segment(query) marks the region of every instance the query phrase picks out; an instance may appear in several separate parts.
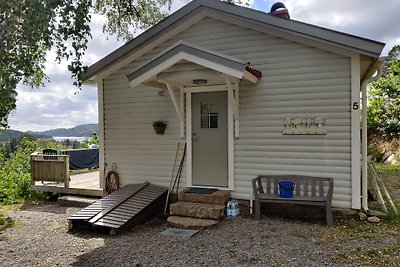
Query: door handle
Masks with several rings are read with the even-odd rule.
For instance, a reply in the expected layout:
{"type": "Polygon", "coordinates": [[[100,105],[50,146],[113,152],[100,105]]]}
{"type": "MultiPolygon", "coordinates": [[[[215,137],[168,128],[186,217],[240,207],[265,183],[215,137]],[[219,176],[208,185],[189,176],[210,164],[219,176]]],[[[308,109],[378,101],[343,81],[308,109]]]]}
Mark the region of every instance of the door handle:
{"type": "Polygon", "coordinates": [[[191,139],[195,142],[199,140],[199,137],[195,134],[197,133],[193,133],[193,139],[191,139]]]}

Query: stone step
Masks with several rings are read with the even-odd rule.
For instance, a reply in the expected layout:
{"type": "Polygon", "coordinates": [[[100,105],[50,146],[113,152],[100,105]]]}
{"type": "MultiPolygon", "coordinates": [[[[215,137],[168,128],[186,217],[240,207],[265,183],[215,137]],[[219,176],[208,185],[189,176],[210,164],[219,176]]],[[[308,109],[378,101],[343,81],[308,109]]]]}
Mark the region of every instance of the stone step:
{"type": "Polygon", "coordinates": [[[169,225],[172,227],[178,228],[189,229],[202,229],[213,226],[219,223],[219,220],[203,219],[187,217],[173,216],[169,216],[167,220],[169,225]]]}
{"type": "Polygon", "coordinates": [[[203,219],[211,219],[218,220],[224,217],[224,213],[225,207],[224,205],[214,204],[201,203],[185,202],[180,201],[170,205],[170,215],[187,217],[191,217],[203,219]]]}
{"type": "Polygon", "coordinates": [[[185,190],[184,190],[179,193],[178,197],[179,201],[187,202],[204,203],[213,204],[226,205],[230,198],[230,191],[226,190],[219,190],[211,194],[186,193],[185,190]]]}
{"type": "Polygon", "coordinates": [[[60,197],[57,200],[60,205],[78,207],[84,207],[88,206],[98,200],[100,198],[85,197],[81,196],[68,195],[60,197]]]}

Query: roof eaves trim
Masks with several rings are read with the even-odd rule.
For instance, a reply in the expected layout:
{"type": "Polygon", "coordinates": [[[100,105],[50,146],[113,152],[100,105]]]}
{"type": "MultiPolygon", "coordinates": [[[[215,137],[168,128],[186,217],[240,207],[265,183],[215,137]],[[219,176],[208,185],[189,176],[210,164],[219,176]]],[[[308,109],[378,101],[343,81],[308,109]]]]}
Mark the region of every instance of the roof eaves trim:
{"type": "Polygon", "coordinates": [[[153,38],[160,34],[164,34],[169,27],[173,27],[176,22],[188,20],[194,13],[205,11],[213,11],[260,23],[273,28],[304,37],[330,44],[340,46],[365,55],[378,58],[385,44],[380,42],[340,32],[290,19],[285,19],[268,14],[264,12],[225,3],[221,1],[209,0],[194,0],[146,31],[89,67],[86,76],[86,81],[98,74],[110,66],[122,60],[129,54],[142,48],[153,38]]]}
{"type": "Polygon", "coordinates": [[[133,87],[143,82],[162,71],[183,59],[211,68],[210,64],[213,64],[213,69],[238,78],[242,78],[245,67],[245,63],[239,59],[238,59],[225,55],[183,42],[179,42],[167,49],[153,59],[139,67],[130,74],[126,76],[133,87]]]}
{"type": "Polygon", "coordinates": [[[191,2],[175,12],[141,34],[134,38],[93,64],[89,67],[86,74],[85,81],[87,81],[96,75],[100,73],[103,69],[108,67],[108,66],[118,62],[128,54],[143,47],[149,40],[161,32],[163,32],[170,26],[174,24],[179,21],[183,21],[194,13],[201,11],[201,1],[193,1],[191,2]]]}
{"type": "Polygon", "coordinates": [[[351,48],[356,49],[361,53],[370,56],[379,57],[380,54],[385,44],[381,42],[341,32],[291,19],[286,19],[279,17],[257,10],[231,5],[227,6],[223,1],[202,0],[209,3],[208,7],[223,13],[262,23],[268,26],[298,35],[304,36],[308,36],[313,39],[319,40],[318,39],[327,41],[333,44],[339,44],[351,48]]]}

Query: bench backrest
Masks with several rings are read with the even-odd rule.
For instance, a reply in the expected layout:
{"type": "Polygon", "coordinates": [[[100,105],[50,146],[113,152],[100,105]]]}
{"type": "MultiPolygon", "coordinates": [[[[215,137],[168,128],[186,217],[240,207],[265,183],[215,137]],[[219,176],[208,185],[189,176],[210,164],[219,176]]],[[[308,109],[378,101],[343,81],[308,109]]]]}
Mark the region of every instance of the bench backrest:
{"type": "Polygon", "coordinates": [[[279,182],[284,181],[291,182],[295,182],[295,187],[293,193],[294,196],[324,197],[328,199],[332,199],[333,183],[333,178],[317,177],[298,175],[260,175],[253,179],[253,189],[256,194],[259,193],[267,194],[278,195],[279,182]]]}

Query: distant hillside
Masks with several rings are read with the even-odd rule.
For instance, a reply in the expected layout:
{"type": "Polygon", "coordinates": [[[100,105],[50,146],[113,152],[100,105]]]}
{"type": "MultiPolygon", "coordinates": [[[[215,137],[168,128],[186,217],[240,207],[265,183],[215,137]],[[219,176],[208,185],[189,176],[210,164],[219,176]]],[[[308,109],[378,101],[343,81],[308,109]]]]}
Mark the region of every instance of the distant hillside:
{"type": "Polygon", "coordinates": [[[84,125],[79,125],[75,127],[71,128],[63,128],[53,129],[41,132],[29,132],[35,134],[45,135],[53,137],[91,137],[93,132],[98,132],[98,124],[82,124],[84,125]]]}
{"type": "Polygon", "coordinates": [[[8,130],[1,130],[0,133],[0,142],[2,142],[14,137],[18,137],[23,134],[23,132],[14,130],[10,130],[6,129],[8,130]]]}
{"type": "Polygon", "coordinates": [[[12,138],[18,138],[22,135],[32,135],[34,139],[35,138],[50,138],[52,137],[41,134],[35,134],[27,132],[26,133],[24,132],[8,129],[6,130],[1,130],[0,133],[0,144],[1,144],[8,141],[12,138]]]}
{"type": "MultiPolygon", "coordinates": [[[[84,124],[71,128],[65,128],[53,129],[41,132],[37,132],[29,131],[26,132],[25,133],[33,135],[39,138],[66,137],[91,137],[93,132],[98,132],[98,124],[84,124]]],[[[19,131],[8,129],[6,130],[0,130],[0,145],[5,142],[6,142],[12,138],[17,138],[24,134],[25,132],[19,131]]]]}

